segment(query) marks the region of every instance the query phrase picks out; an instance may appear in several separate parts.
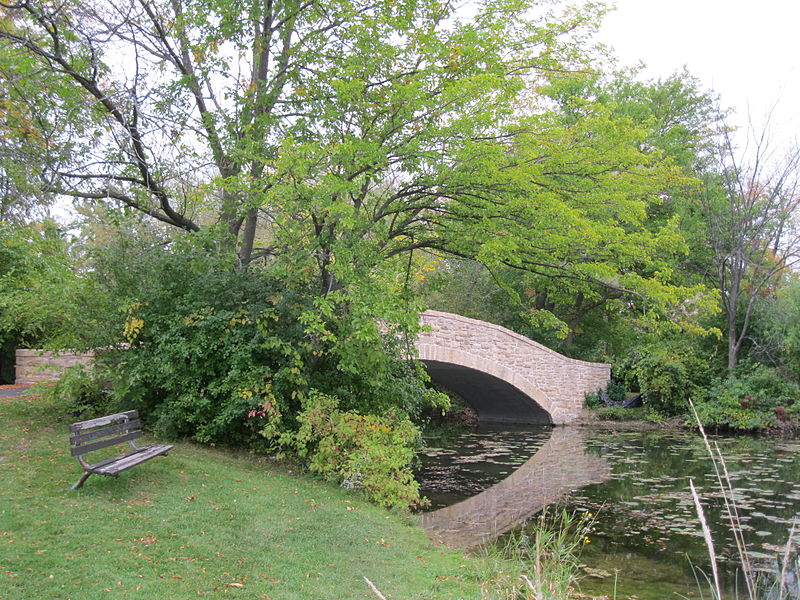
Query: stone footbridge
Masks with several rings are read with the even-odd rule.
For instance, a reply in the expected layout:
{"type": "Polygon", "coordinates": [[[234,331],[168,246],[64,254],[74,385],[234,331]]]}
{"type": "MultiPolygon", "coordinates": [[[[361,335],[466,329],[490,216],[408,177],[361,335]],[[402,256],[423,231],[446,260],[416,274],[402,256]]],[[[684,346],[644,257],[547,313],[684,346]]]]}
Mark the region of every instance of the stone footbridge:
{"type": "MultiPolygon", "coordinates": [[[[584,394],[605,387],[610,377],[610,364],[580,361],[568,358],[540,344],[500,326],[450,313],[427,311],[420,317],[430,330],[421,334],[416,343],[419,360],[424,362],[433,381],[457,394],[474,408],[482,422],[526,424],[565,424],[579,419],[583,414],[584,394]]],[[[58,378],[60,371],[76,364],[89,364],[93,358],[93,354],[69,354],[54,355],[37,350],[17,350],[16,383],[30,383],[58,378]]]]}
{"type": "Polygon", "coordinates": [[[585,393],[595,392],[606,385],[610,378],[610,364],[596,363],[568,358],[540,344],[500,326],[450,313],[428,311],[422,314],[422,322],[431,329],[419,336],[416,344],[419,360],[424,362],[433,381],[461,397],[475,409],[482,422],[529,424],[566,424],[582,418],[585,393]]]}

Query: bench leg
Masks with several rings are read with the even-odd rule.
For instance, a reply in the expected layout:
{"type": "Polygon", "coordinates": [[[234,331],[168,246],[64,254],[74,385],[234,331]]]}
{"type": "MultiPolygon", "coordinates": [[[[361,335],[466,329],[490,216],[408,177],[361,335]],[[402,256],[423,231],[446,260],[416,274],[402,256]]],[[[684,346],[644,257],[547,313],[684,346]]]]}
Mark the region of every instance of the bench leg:
{"type": "Polygon", "coordinates": [[[80,479],[73,485],[71,489],[74,490],[78,489],[83,486],[83,485],[86,480],[92,473],[88,471],[84,472],[80,479]]]}

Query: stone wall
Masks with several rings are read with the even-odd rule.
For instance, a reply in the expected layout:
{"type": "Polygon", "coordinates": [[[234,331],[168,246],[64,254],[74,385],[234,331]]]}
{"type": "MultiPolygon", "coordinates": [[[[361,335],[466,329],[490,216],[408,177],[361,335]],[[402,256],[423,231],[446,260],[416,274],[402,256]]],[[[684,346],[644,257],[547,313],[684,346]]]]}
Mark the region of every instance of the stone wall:
{"type": "Polygon", "coordinates": [[[16,351],[16,365],[15,384],[29,384],[44,381],[50,381],[57,380],[65,369],[81,364],[89,364],[95,356],[91,353],[73,353],[65,352],[58,354],[41,350],[21,349],[16,351]]]}
{"type": "Polygon", "coordinates": [[[610,378],[611,368],[609,364],[582,361],[566,357],[540,344],[500,326],[450,313],[428,311],[422,314],[422,322],[433,330],[420,335],[417,344],[420,359],[455,364],[487,373],[508,382],[528,395],[550,414],[554,424],[568,423],[583,417],[585,392],[595,392],[606,385],[610,378]]]}

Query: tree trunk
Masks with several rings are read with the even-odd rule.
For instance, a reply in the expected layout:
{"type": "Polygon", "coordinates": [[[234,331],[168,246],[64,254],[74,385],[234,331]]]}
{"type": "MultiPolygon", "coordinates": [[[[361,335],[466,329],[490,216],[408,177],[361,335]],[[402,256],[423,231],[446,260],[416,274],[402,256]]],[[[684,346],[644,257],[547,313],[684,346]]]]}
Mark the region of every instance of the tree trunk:
{"type": "Polygon", "coordinates": [[[238,253],[240,269],[245,269],[250,262],[252,257],[258,217],[256,209],[251,209],[247,214],[238,253]]]}
{"type": "Polygon", "coordinates": [[[571,348],[574,342],[575,331],[586,313],[581,309],[584,301],[584,294],[579,292],[576,297],[573,314],[567,323],[568,327],[568,333],[563,343],[564,348],[571,348]]]}
{"type": "Polygon", "coordinates": [[[739,350],[741,345],[737,338],[737,333],[735,327],[735,317],[734,320],[734,324],[729,323],[728,340],[728,376],[731,377],[735,376],[736,369],[737,367],[739,350]]]}

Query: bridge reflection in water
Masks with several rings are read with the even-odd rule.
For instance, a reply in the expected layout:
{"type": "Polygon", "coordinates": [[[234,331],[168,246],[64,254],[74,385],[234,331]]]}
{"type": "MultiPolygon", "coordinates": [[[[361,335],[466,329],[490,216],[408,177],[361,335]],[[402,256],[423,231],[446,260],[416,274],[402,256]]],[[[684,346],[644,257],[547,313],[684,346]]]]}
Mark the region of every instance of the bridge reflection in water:
{"type": "Polygon", "coordinates": [[[453,548],[469,548],[493,539],[523,523],[546,507],[574,491],[591,484],[604,482],[610,478],[611,470],[607,460],[586,452],[584,429],[577,427],[556,427],[549,438],[532,457],[507,478],[478,494],[461,502],[422,515],[421,524],[431,537],[453,548]]]}

